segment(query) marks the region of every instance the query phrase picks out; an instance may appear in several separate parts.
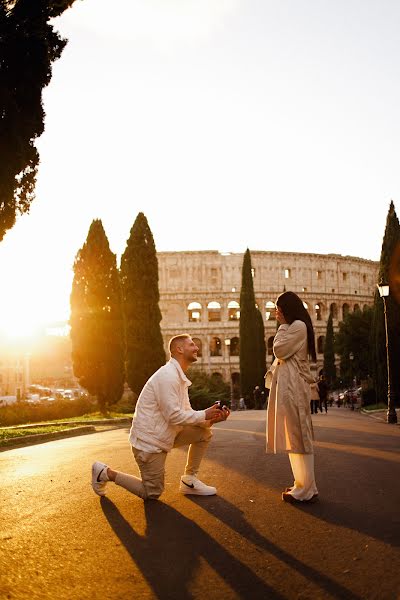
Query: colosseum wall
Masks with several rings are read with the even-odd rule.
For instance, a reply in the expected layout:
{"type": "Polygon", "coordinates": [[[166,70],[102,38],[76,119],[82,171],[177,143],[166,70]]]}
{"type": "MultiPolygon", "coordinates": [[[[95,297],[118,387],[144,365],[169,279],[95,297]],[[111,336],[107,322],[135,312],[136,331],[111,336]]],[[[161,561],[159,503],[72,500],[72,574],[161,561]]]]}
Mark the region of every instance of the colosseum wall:
{"type": "MultiPolygon", "coordinates": [[[[200,342],[201,350],[198,365],[210,374],[219,373],[226,380],[238,378],[239,369],[238,341],[239,333],[239,304],[243,253],[224,253],[216,251],[188,251],[184,252],[158,252],[160,300],[162,316],[161,328],[166,348],[170,337],[179,333],[189,333],[200,342]]],[[[271,362],[272,351],[271,344],[277,326],[272,308],[277,295],[285,289],[295,291],[307,305],[315,329],[317,354],[317,370],[323,365],[323,346],[329,312],[333,311],[333,323],[335,331],[346,312],[372,305],[378,270],[378,262],[350,256],[260,251],[251,251],[256,301],[263,314],[266,341],[268,348],[267,365],[271,362]]]]}

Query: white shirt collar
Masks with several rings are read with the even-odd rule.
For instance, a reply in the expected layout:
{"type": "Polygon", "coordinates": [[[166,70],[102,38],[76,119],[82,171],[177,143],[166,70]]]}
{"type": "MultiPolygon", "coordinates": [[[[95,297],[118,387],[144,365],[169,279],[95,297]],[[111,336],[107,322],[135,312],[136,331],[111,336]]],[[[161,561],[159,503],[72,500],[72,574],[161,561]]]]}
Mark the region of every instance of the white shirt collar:
{"type": "Polygon", "coordinates": [[[182,381],[186,383],[188,387],[189,386],[193,384],[192,383],[186,376],[181,367],[179,363],[176,359],[171,357],[169,362],[173,364],[175,366],[182,381]]]}

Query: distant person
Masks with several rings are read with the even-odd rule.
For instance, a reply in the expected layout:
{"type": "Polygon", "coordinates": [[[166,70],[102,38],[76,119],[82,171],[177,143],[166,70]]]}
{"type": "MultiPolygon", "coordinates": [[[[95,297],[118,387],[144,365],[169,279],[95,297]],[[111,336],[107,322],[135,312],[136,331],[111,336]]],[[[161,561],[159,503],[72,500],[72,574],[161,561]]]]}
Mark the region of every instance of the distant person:
{"type": "Polygon", "coordinates": [[[139,396],[134,413],[129,439],[135,459],[141,474],[141,479],[132,475],[116,471],[104,463],[96,462],[92,465],[92,487],[96,494],[104,496],[107,483],[111,481],[144,499],[157,499],[164,490],[165,461],[168,452],[173,448],[189,444],[186,467],[180,481],[179,491],[184,494],[205,495],[216,495],[216,488],[205,484],[197,478],[202,459],[212,436],[210,427],[215,423],[226,420],[231,412],[225,406],[222,410],[216,404],[204,410],[194,411],[189,402],[188,389],[191,383],[185,374],[190,365],[197,361],[198,348],[190,336],[184,334],[173,337],[169,342],[170,360],[150,377],[139,396]]]}
{"type": "Polygon", "coordinates": [[[254,405],[255,409],[259,409],[262,408],[262,399],[261,390],[259,386],[255,386],[253,393],[254,405]]]}
{"type": "MultiPolygon", "coordinates": [[[[323,373],[321,373],[318,382],[318,388],[320,400],[321,405],[325,407],[325,413],[327,413],[328,403],[328,386],[327,382],[323,373]]],[[[321,411],[322,413],[322,409],[321,407],[321,411]]]]}
{"type": "Polygon", "coordinates": [[[313,381],[310,386],[311,390],[310,403],[311,414],[317,414],[319,408],[322,413],[322,409],[320,403],[320,397],[318,389],[317,381],[313,381]]]}
{"type": "Polygon", "coordinates": [[[311,374],[308,356],[316,362],[315,341],[313,327],[310,317],[301,300],[295,293],[288,291],[281,294],[276,300],[276,317],[280,325],[273,342],[273,351],[276,358],[270,370],[271,377],[266,376],[266,381],[270,388],[270,392],[267,413],[267,452],[288,452],[294,479],[294,483],[282,493],[282,501],[293,503],[314,502],[318,496],[314,472],[314,454],[310,402],[311,389],[310,385],[314,380],[311,374]]]}

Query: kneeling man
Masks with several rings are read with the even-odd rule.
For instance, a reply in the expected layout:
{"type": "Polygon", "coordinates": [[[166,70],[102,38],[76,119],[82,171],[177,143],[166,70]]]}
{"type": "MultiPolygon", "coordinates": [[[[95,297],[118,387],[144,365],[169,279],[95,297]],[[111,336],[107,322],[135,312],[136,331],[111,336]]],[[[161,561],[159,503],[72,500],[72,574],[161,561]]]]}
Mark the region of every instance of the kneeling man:
{"type": "Polygon", "coordinates": [[[231,412],[225,407],[221,409],[216,404],[204,410],[195,411],[191,407],[188,394],[188,388],[191,384],[185,373],[192,363],[197,361],[198,348],[188,333],[174,337],[169,341],[170,360],[150,377],[139,396],[133,418],[129,439],[133,453],[141,474],[141,479],[129,474],[116,471],[104,463],[96,462],[92,465],[92,487],[96,494],[104,496],[107,482],[111,481],[144,499],[157,499],[164,490],[165,461],[168,452],[173,448],[189,444],[186,467],[180,482],[180,492],[184,494],[207,495],[216,494],[216,488],[205,484],[197,478],[200,464],[212,435],[210,427],[215,423],[226,420],[231,412]]]}

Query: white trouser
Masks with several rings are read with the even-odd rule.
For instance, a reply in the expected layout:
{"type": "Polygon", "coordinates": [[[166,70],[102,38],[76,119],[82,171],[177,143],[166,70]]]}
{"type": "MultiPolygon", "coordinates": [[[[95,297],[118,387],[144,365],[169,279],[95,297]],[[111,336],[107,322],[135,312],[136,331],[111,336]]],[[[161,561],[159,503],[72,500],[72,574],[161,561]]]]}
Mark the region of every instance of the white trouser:
{"type": "Polygon", "coordinates": [[[294,484],[289,493],[295,498],[299,500],[308,500],[318,493],[315,481],[314,468],[314,454],[299,454],[289,453],[289,458],[294,478],[294,484]]]}

